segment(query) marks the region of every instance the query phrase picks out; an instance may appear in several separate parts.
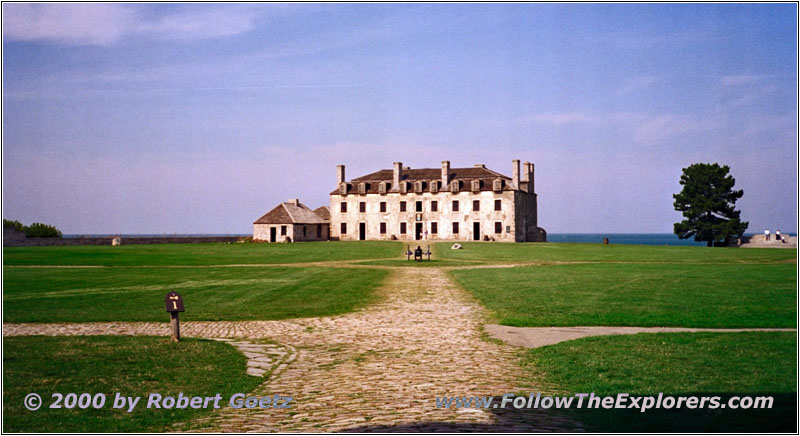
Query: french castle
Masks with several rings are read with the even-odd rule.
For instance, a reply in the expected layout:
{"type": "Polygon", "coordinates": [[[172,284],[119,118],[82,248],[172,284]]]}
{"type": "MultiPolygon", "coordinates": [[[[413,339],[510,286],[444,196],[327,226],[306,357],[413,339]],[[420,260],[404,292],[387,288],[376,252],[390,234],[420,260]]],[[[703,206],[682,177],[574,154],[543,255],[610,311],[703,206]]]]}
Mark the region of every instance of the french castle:
{"type": "Polygon", "coordinates": [[[312,211],[296,199],[279,205],[254,223],[254,240],[273,242],[319,240],[460,240],[523,242],[546,242],[546,231],[537,225],[537,197],[534,187],[534,165],[528,162],[524,163],[520,172],[520,160],[512,160],[512,178],[492,170],[481,164],[466,168],[451,168],[449,161],[443,161],[440,168],[411,169],[396,161],[391,169],[384,169],[347,181],[344,165],[337,165],[337,187],[330,195],[330,208],[322,207],[312,211]],[[320,220],[329,223],[329,228],[321,229],[320,220]]]}

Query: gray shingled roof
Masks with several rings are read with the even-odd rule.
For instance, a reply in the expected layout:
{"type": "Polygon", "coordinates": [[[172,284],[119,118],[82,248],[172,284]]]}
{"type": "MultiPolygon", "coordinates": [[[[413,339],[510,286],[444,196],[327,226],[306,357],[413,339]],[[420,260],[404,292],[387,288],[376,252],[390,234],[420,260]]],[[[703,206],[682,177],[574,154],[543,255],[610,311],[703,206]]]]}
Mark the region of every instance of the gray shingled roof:
{"type": "MultiPolygon", "coordinates": [[[[449,172],[449,180],[482,179],[490,179],[499,178],[512,180],[508,177],[484,167],[472,167],[468,168],[451,168],[449,172]]],[[[441,180],[441,168],[422,168],[420,169],[403,169],[401,181],[434,180],[441,180]]],[[[393,169],[384,169],[370,174],[353,179],[352,182],[369,181],[393,181],[393,169]]]]}
{"type": "Polygon", "coordinates": [[[327,206],[320,206],[320,207],[314,210],[313,212],[322,218],[327,221],[329,221],[331,216],[329,207],[327,206]]]}
{"type": "MultiPolygon", "coordinates": [[[[476,166],[469,168],[451,168],[448,174],[449,182],[458,181],[462,184],[462,190],[469,191],[471,180],[480,180],[480,191],[493,191],[493,180],[502,179],[502,189],[506,191],[515,189],[512,185],[512,179],[502,174],[481,166],[476,166]]],[[[384,169],[376,172],[353,179],[348,183],[348,187],[353,189],[356,184],[364,182],[366,186],[365,194],[379,193],[379,182],[392,182],[394,173],[393,169],[384,169]]],[[[402,171],[401,182],[412,182],[419,181],[428,182],[441,180],[441,168],[404,169],[402,171]]],[[[440,187],[439,191],[449,191],[449,187],[440,187]]],[[[338,188],[329,194],[339,194],[338,188]]]]}
{"type": "Polygon", "coordinates": [[[255,221],[254,224],[328,224],[326,221],[303,204],[299,202],[283,202],[255,221]]]}

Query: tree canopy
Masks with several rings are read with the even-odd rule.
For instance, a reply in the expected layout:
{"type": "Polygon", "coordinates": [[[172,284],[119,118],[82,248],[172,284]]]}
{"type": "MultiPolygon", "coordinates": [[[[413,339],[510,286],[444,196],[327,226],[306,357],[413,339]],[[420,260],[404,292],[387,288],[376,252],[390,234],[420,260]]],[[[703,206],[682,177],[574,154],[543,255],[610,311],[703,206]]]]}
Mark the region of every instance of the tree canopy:
{"type": "Polygon", "coordinates": [[[684,220],[674,224],[674,233],[681,239],[687,239],[694,236],[695,241],[706,241],[708,246],[717,245],[726,245],[736,238],[740,237],[747,228],[749,222],[742,222],[740,218],[740,211],[735,209],[735,202],[744,195],[742,190],[734,190],[735,180],[729,173],[729,166],[716,164],[697,163],[684,168],[679,183],[684,187],[680,193],[673,195],[675,210],[682,212],[684,220]]]}
{"type": "Polygon", "coordinates": [[[18,221],[3,219],[3,223],[4,227],[8,226],[13,228],[18,231],[25,233],[26,237],[62,238],[62,232],[53,226],[41,223],[34,223],[29,226],[24,225],[18,221]]]}
{"type": "Polygon", "coordinates": [[[16,231],[24,232],[25,228],[25,226],[20,222],[15,220],[11,220],[3,219],[3,226],[13,227],[16,231]]]}
{"type": "Polygon", "coordinates": [[[53,238],[62,238],[62,232],[53,226],[41,223],[33,223],[29,226],[25,227],[26,237],[53,238]]]}

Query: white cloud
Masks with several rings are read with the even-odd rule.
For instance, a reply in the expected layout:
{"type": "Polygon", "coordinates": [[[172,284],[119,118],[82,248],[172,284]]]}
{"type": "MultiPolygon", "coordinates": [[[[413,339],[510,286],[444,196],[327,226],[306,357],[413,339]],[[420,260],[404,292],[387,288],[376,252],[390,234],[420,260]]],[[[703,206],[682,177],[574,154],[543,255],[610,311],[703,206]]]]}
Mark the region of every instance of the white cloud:
{"type": "Polygon", "coordinates": [[[645,117],[639,114],[624,112],[617,112],[604,114],[600,113],[593,113],[578,111],[570,112],[545,112],[502,121],[490,121],[486,124],[497,126],[502,126],[512,124],[522,125],[529,124],[546,124],[558,127],[571,125],[588,124],[622,124],[640,121],[645,117]]]}
{"type": "Polygon", "coordinates": [[[223,37],[244,33],[252,28],[255,16],[252,9],[211,8],[166,16],[151,23],[142,23],[139,27],[141,32],[148,33],[173,39],[197,39],[223,37]]]}
{"type": "Polygon", "coordinates": [[[97,3],[87,4],[60,4],[56,3],[38,4],[6,3],[3,7],[3,36],[6,40],[29,41],[47,41],[71,45],[85,45],[108,46],[125,37],[137,35],[168,39],[181,40],[215,38],[240,34],[250,30],[258,14],[256,8],[228,7],[182,7],[179,12],[154,18],[144,17],[142,6],[97,3]]]}
{"type": "Polygon", "coordinates": [[[657,76],[640,76],[628,80],[623,87],[619,90],[619,95],[627,95],[639,91],[650,88],[657,83],[663,80],[663,77],[657,76]]]}
{"type": "Polygon", "coordinates": [[[569,112],[567,113],[543,113],[534,115],[527,117],[527,121],[544,123],[559,126],[567,124],[579,124],[594,123],[599,121],[598,117],[594,115],[590,115],[582,112],[569,112]]]}
{"type": "Polygon", "coordinates": [[[720,76],[720,82],[725,86],[734,86],[751,84],[759,81],[770,76],[750,75],[728,75],[726,76],[720,76]]]}
{"type": "Polygon", "coordinates": [[[775,116],[765,115],[754,115],[747,120],[741,127],[740,137],[747,139],[757,138],[764,134],[773,133],[781,134],[792,142],[796,142],[797,136],[797,117],[793,115],[779,115],[775,116]]]}
{"type": "Polygon", "coordinates": [[[637,128],[634,134],[634,139],[641,143],[654,143],[671,136],[680,134],[705,132],[717,129],[722,126],[722,120],[717,118],[701,119],[696,119],[683,116],[671,115],[667,114],[658,116],[646,122],[637,128]]]}
{"type": "Polygon", "coordinates": [[[681,32],[675,32],[667,34],[641,34],[631,31],[625,31],[621,30],[611,34],[592,37],[592,42],[599,45],[631,49],[647,49],[657,47],[673,47],[683,45],[710,37],[705,31],[699,30],[688,30],[681,32]]]}
{"type": "Polygon", "coordinates": [[[3,7],[3,35],[4,39],[29,41],[34,40],[44,40],[77,45],[109,45],[138,25],[135,12],[127,6],[114,4],[38,4],[6,3],[3,7]]]}

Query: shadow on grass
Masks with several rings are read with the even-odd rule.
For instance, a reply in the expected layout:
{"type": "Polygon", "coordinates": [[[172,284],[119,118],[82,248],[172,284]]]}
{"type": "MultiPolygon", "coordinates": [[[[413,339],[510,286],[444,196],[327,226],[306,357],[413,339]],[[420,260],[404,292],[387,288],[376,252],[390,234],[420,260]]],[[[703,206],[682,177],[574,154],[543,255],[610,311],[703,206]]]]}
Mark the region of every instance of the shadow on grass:
{"type": "MultiPolygon", "coordinates": [[[[509,405],[504,409],[479,409],[485,413],[491,413],[493,423],[458,423],[429,421],[396,425],[366,425],[349,429],[343,432],[533,432],[537,431],[554,432],[567,432],[582,431],[612,433],[640,432],[647,433],[703,433],[707,432],[742,433],[797,433],[797,395],[793,393],[741,393],[738,397],[772,397],[774,401],[771,409],[733,409],[729,408],[707,409],[652,409],[642,412],[638,409],[514,409],[509,405]]],[[[673,395],[688,397],[721,397],[720,404],[727,404],[731,394],[700,392],[673,395]]],[[[472,412],[464,412],[464,417],[476,412],[474,408],[472,412]]]]}
{"type": "MultiPolygon", "coordinates": [[[[510,433],[549,432],[580,432],[584,430],[581,423],[573,418],[568,410],[521,409],[517,410],[512,408],[500,409],[491,409],[460,409],[464,412],[457,412],[465,418],[476,417],[485,417],[488,413],[490,420],[494,423],[472,423],[464,422],[458,423],[443,421],[426,421],[394,425],[367,425],[346,429],[342,433],[359,432],[379,432],[386,433],[415,432],[436,433],[477,432],[487,433],[496,432],[510,433]]],[[[495,399],[501,398],[496,395],[495,399]]]]}
{"type": "MultiPolygon", "coordinates": [[[[772,397],[774,401],[771,409],[718,408],[714,409],[651,409],[644,412],[632,409],[581,409],[572,411],[575,419],[583,421],[587,430],[601,432],[714,432],[737,433],[758,433],[797,432],[797,397],[795,393],[741,393],[738,397],[772,397]]],[[[698,392],[678,395],[682,396],[711,397],[717,396],[721,398],[720,404],[726,404],[732,396],[730,393],[718,393],[698,392]]]]}

